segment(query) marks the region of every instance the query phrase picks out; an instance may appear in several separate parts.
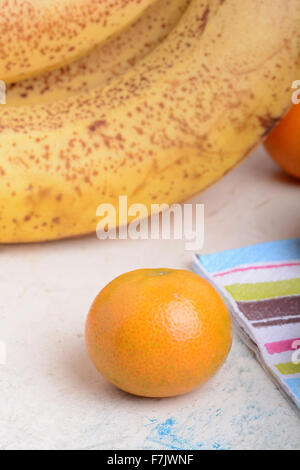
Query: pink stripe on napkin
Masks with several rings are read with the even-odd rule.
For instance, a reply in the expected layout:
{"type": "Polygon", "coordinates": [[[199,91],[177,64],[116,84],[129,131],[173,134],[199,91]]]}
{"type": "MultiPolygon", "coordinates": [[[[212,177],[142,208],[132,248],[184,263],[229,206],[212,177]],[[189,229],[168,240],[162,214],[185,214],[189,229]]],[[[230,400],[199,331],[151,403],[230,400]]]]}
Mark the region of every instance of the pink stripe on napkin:
{"type": "Polygon", "coordinates": [[[297,350],[300,346],[300,338],[295,338],[297,339],[291,339],[277,342],[267,343],[266,342],[265,346],[269,354],[273,354],[280,353],[288,351],[297,350]]]}

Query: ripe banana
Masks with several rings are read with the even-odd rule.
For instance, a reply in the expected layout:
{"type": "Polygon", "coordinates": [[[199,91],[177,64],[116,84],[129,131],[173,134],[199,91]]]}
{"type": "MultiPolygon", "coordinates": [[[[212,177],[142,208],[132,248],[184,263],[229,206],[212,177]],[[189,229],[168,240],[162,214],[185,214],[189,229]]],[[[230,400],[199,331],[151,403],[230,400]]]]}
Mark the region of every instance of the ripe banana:
{"type": "Polygon", "coordinates": [[[115,77],[122,74],[129,68],[135,65],[161,42],[165,39],[168,34],[177,23],[191,0],[158,0],[149,7],[136,22],[105,44],[94,49],[90,54],[75,62],[62,68],[37,77],[36,77],[7,86],[6,102],[10,106],[24,106],[54,102],[60,99],[65,99],[76,94],[84,93],[96,87],[102,86],[115,77]]]}
{"type": "Polygon", "coordinates": [[[16,1],[12,0],[0,0],[1,17],[0,22],[0,79],[6,83],[12,83],[36,75],[41,72],[54,69],[71,62],[122,29],[137,18],[154,0],[41,0],[37,1],[29,0],[16,1]]]}
{"type": "Polygon", "coordinates": [[[187,198],[217,180],[249,153],[275,124],[290,104],[290,86],[300,71],[300,0],[193,0],[176,27],[161,44],[139,63],[106,85],[65,100],[34,106],[0,108],[0,243],[50,240],[93,232],[97,225],[96,208],[101,203],[118,204],[118,195],[128,195],[128,204],[137,203],[146,204],[149,209],[153,202],[170,204],[187,198]]]}

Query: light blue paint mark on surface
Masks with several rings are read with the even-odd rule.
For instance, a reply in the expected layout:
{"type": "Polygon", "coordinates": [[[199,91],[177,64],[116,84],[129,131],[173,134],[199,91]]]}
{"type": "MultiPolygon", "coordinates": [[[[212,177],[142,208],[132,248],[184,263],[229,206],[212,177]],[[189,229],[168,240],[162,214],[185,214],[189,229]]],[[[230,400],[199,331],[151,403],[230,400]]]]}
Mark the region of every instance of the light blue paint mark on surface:
{"type": "Polygon", "coordinates": [[[222,448],[221,444],[220,444],[217,442],[213,444],[213,448],[217,450],[221,450],[221,446],[222,448]]]}
{"type": "Polygon", "coordinates": [[[186,449],[186,442],[182,441],[176,434],[174,427],[176,424],[176,420],[173,418],[169,418],[162,423],[157,425],[156,424],[150,436],[146,438],[154,442],[166,445],[169,449],[180,450],[186,449]]]}
{"type": "Polygon", "coordinates": [[[231,446],[225,445],[214,439],[208,442],[202,442],[197,439],[198,437],[194,425],[186,427],[186,423],[178,424],[174,417],[170,417],[163,422],[155,425],[150,433],[147,437],[147,440],[155,444],[158,444],[162,447],[175,450],[209,450],[213,449],[218,450],[229,450],[231,446]]]}
{"type": "Polygon", "coordinates": [[[157,426],[158,435],[161,436],[170,435],[172,430],[173,425],[177,422],[172,418],[169,418],[163,423],[157,426]]]}

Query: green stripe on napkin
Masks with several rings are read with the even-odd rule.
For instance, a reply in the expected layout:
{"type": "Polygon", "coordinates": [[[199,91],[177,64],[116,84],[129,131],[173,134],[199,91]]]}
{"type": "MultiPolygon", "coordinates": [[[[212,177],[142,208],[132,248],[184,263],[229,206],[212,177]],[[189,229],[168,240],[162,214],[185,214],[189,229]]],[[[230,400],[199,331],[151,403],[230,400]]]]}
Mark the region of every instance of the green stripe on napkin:
{"type": "Polygon", "coordinates": [[[296,295],[300,295],[300,278],[294,278],[296,279],[285,280],[270,282],[266,282],[251,284],[235,284],[227,286],[226,285],[226,289],[232,296],[236,301],[248,301],[268,299],[285,296],[296,295]]]}

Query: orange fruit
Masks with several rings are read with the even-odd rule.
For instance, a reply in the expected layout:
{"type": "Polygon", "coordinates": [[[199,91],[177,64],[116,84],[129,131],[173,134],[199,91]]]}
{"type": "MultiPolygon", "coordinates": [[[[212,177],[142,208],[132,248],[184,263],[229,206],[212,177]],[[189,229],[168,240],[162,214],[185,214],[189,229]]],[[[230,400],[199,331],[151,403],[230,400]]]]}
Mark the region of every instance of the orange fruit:
{"type": "Polygon", "coordinates": [[[265,143],[265,147],[270,155],[280,166],[287,173],[297,178],[300,178],[300,104],[294,105],[286,116],[270,134],[265,143]]]}
{"type": "Polygon", "coordinates": [[[222,365],[230,350],[232,338],[231,320],[224,302],[212,286],[205,280],[194,273],[182,270],[162,269],[142,269],[122,275],[114,280],[101,291],[91,307],[86,324],[86,342],[89,356],[100,373],[116,386],[123,390],[136,395],[148,397],[167,397],[183,394],[192,390],[210,378],[222,365]]]}

